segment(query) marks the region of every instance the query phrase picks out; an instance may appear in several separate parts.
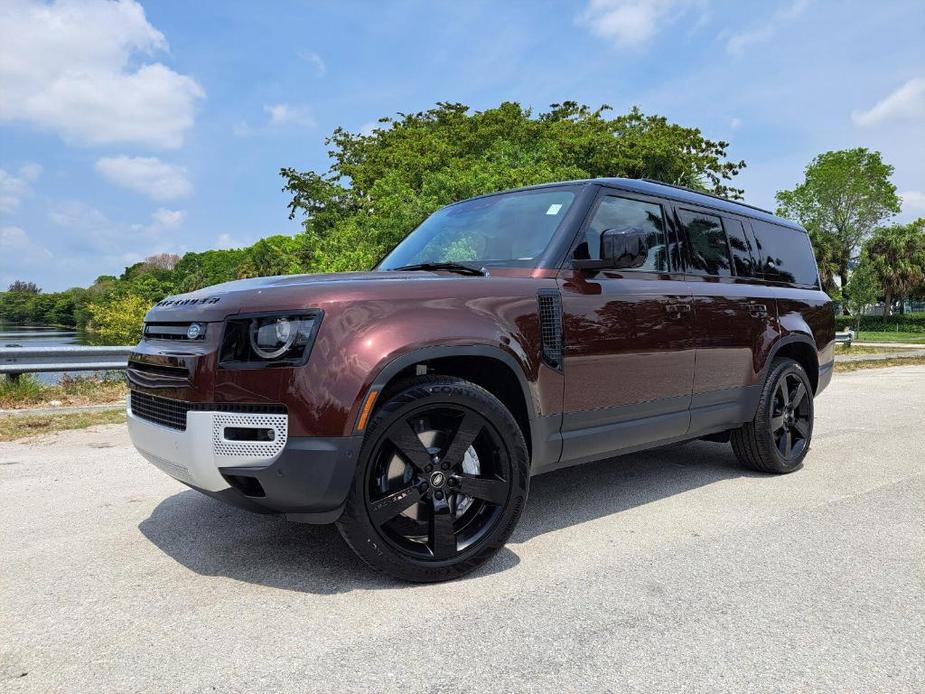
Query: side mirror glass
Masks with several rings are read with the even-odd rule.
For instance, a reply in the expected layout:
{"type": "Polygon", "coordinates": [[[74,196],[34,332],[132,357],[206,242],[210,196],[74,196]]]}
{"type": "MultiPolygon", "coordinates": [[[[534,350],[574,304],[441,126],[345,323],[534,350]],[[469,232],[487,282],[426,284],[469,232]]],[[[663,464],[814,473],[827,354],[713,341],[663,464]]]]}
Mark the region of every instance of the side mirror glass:
{"type": "Polygon", "coordinates": [[[581,269],[595,270],[606,269],[630,269],[642,267],[645,263],[648,255],[647,232],[637,227],[605,229],[600,236],[600,260],[573,260],[573,267],[581,269]]]}

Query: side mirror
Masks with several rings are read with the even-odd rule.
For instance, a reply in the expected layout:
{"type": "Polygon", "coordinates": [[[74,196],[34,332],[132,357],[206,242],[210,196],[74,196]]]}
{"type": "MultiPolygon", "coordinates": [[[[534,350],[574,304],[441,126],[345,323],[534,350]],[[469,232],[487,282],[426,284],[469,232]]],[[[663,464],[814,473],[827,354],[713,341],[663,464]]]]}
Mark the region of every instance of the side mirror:
{"type": "Polygon", "coordinates": [[[578,259],[572,261],[573,268],[593,270],[610,269],[629,269],[642,267],[645,263],[648,255],[647,232],[636,227],[626,227],[617,229],[607,229],[602,232],[600,239],[600,260],[578,259]]]}

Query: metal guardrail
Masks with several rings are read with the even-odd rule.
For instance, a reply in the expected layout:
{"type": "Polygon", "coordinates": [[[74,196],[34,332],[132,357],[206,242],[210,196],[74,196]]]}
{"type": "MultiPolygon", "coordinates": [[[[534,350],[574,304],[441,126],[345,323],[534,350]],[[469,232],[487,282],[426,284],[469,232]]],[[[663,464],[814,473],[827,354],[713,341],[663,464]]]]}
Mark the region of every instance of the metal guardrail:
{"type": "Polygon", "coordinates": [[[51,347],[12,347],[0,348],[0,374],[6,374],[15,379],[22,373],[124,370],[127,366],[127,358],[133,347],[129,346],[55,346],[51,347]]]}
{"type": "Polygon", "coordinates": [[[850,331],[844,332],[836,332],[835,342],[839,344],[846,344],[849,346],[851,345],[854,339],[855,335],[854,331],[850,331]]]}

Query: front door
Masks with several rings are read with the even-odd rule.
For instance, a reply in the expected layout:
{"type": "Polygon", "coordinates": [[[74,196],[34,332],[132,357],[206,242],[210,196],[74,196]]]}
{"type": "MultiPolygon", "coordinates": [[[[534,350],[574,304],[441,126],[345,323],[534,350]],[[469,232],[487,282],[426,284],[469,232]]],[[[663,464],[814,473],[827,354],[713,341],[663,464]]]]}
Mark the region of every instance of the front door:
{"type": "Polygon", "coordinates": [[[648,257],[644,266],[630,271],[563,269],[559,279],[564,321],[564,367],[565,379],[562,462],[568,465],[682,436],[687,432],[694,369],[693,320],[690,290],[681,272],[673,230],[667,228],[665,203],[655,198],[605,189],[598,198],[574,249],[573,258],[599,258],[600,235],[605,229],[635,227],[648,231],[648,257]]]}

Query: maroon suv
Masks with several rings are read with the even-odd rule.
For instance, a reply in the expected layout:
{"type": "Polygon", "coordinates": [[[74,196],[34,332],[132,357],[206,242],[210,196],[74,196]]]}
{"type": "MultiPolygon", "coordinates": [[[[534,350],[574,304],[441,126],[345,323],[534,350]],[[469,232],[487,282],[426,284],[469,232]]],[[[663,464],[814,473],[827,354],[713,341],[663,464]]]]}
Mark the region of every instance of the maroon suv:
{"type": "Polygon", "coordinates": [[[372,566],[407,580],[436,581],[456,577],[482,564],[507,541],[526,504],[530,475],[695,438],[730,442],[740,462],[761,471],[783,473],[798,469],[810,448],[814,397],[830,382],[833,365],[834,319],[831,301],[822,290],[806,230],[754,207],[655,182],[602,179],[539,186],[465,200],[437,211],[401,242],[372,272],[274,277],[237,281],[161,301],[147,314],[143,339],[129,359],[129,428],[136,447],[154,466],[195,489],[248,509],[309,523],[336,523],[350,546],[372,566]]]}

